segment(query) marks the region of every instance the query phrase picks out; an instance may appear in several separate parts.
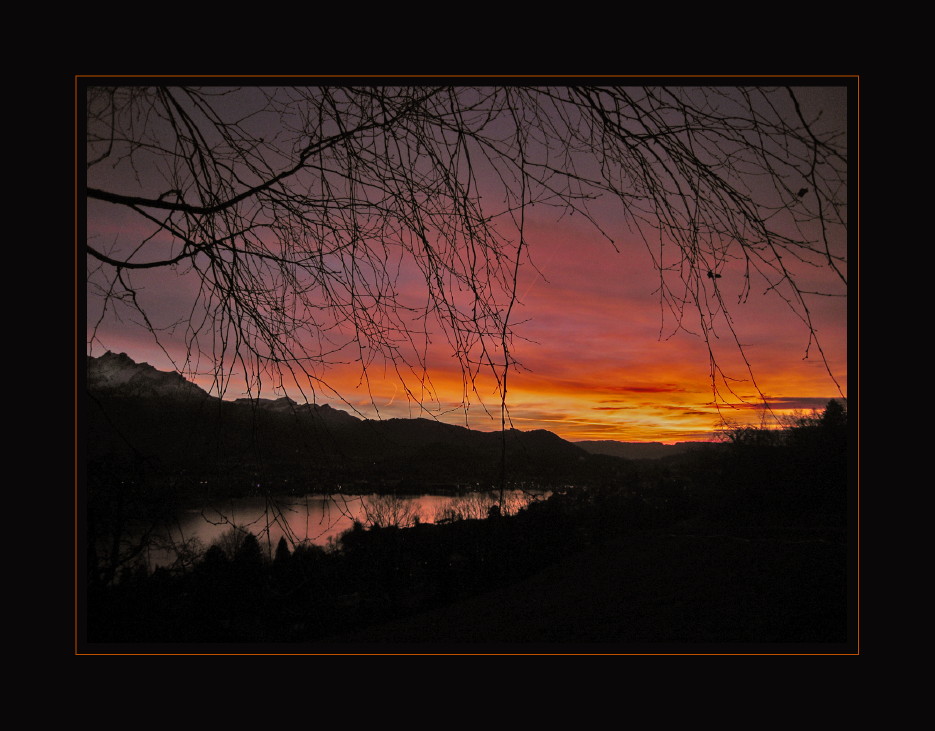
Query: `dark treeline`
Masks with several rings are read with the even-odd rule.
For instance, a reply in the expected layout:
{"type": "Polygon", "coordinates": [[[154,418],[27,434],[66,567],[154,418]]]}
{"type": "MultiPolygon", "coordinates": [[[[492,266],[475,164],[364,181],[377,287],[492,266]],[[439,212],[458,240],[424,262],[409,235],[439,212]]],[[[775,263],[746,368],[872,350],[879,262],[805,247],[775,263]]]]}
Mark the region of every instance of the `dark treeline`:
{"type": "MultiPolygon", "coordinates": [[[[713,535],[740,547],[769,537],[771,547],[845,545],[848,522],[848,425],[846,408],[832,401],[822,414],[801,418],[782,430],[734,429],[720,446],[656,461],[628,462],[614,458],[589,462],[589,486],[556,490],[551,497],[506,517],[493,508],[486,519],[458,520],[436,525],[366,527],[358,524],[327,549],[307,544],[290,545],[283,539],[272,557],[265,554],[254,534],[233,531],[206,550],[194,552],[174,567],[151,570],[141,558],[109,566],[106,545],[99,534],[89,536],[98,546],[87,562],[86,619],[88,643],[336,643],[364,629],[399,620],[518,582],[557,562],[595,551],[610,555],[625,541],[630,551],[670,536],[713,535]]],[[[800,600],[817,619],[771,617],[753,606],[731,626],[704,635],[709,642],[734,637],[738,631],[756,640],[842,642],[847,636],[846,556],[842,551],[839,560],[795,555],[807,576],[800,600]]],[[[789,585],[789,557],[783,552],[774,573],[738,576],[738,585],[751,584],[787,594],[801,589],[789,585]]],[[[107,495],[98,487],[98,526],[109,512],[114,520],[130,504],[146,503],[146,493],[114,489],[107,495]]],[[[669,640],[667,623],[680,626],[671,607],[660,613],[651,638],[669,640]]],[[[639,613],[640,597],[632,597],[633,606],[608,607],[608,613],[639,613]]],[[[606,642],[629,639],[609,628],[606,642]]],[[[659,565],[660,576],[677,567],[659,565]]],[[[560,643],[562,636],[539,638],[560,643]]],[[[758,573],[767,562],[757,560],[758,573]]]]}

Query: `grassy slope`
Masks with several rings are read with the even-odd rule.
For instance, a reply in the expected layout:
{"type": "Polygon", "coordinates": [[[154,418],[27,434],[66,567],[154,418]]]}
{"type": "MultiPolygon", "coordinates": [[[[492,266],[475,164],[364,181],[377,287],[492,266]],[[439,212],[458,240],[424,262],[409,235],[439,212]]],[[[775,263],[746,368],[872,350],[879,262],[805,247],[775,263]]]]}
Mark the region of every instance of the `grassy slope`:
{"type": "Polygon", "coordinates": [[[844,532],[832,530],[768,529],[734,529],[724,532],[679,530],[639,533],[569,557],[516,585],[471,598],[445,608],[368,629],[339,640],[342,651],[472,652],[477,651],[611,652],[616,651],[705,651],[705,642],[719,646],[713,651],[838,652],[854,650],[849,644],[847,606],[847,556],[844,532]]]}

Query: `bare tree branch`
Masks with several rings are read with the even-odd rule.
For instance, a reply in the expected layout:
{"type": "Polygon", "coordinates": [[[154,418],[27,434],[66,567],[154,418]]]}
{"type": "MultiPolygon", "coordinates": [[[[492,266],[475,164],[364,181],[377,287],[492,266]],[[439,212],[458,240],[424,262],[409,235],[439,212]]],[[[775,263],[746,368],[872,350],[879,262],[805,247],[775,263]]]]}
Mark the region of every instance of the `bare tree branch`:
{"type": "MultiPolygon", "coordinates": [[[[797,89],[754,87],[359,87],[147,88],[87,88],[88,257],[88,284],[105,313],[133,312],[158,341],[163,337],[135,278],[168,269],[198,285],[183,327],[188,360],[206,358],[215,369],[217,391],[222,395],[236,366],[252,389],[288,377],[300,390],[326,388],[328,366],[356,360],[364,384],[374,364],[387,365],[402,377],[408,397],[419,402],[432,389],[426,359],[432,337],[443,336],[464,374],[464,406],[480,400],[476,379],[487,370],[501,389],[501,423],[505,428],[507,376],[515,361],[511,343],[518,268],[536,248],[524,230],[530,206],[552,207],[558,215],[581,215],[619,250],[605,217],[604,200],[616,201],[624,225],[647,247],[659,272],[660,333],[695,332],[712,344],[718,326],[728,327],[739,350],[720,278],[730,268],[744,280],[738,303],[757,290],[779,297],[802,322],[811,346],[825,359],[809,305],[810,296],[846,296],[847,159],[844,132],[807,117],[797,89]],[[116,210],[127,224],[105,252],[94,224],[116,210]],[[817,292],[804,282],[809,269],[833,270],[841,286],[817,292]]],[[[714,401],[726,381],[711,347],[714,401]]]]}

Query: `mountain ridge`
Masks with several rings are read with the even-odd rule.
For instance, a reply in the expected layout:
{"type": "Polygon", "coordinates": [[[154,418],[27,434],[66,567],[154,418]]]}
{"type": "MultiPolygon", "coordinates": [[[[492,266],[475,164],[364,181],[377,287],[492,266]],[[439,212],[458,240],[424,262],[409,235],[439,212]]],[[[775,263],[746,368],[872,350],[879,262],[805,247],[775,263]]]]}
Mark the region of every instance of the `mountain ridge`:
{"type": "Polygon", "coordinates": [[[666,444],[659,442],[626,442],[614,440],[588,440],[572,442],[591,454],[599,454],[631,460],[652,459],[659,459],[700,449],[704,449],[711,445],[711,442],[695,441],[678,442],[673,444],[666,444]]]}
{"type": "Polygon", "coordinates": [[[223,475],[225,480],[245,482],[250,474],[286,482],[312,478],[332,483],[411,484],[500,484],[503,480],[559,483],[577,480],[583,469],[603,464],[606,457],[592,455],[548,430],[485,432],[424,418],[361,419],[328,405],[299,404],[289,398],[220,400],[180,377],[131,360],[125,353],[88,358],[88,388],[93,396],[88,411],[88,456],[94,464],[143,463],[167,476],[182,472],[189,475],[223,475]]]}
{"type": "Polygon", "coordinates": [[[144,397],[195,398],[206,398],[210,395],[195,384],[186,379],[178,373],[160,371],[147,363],[136,363],[125,353],[115,353],[108,351],[98,358],[87,356],[87,380],[88,390],[92,392],[144,397]]]}

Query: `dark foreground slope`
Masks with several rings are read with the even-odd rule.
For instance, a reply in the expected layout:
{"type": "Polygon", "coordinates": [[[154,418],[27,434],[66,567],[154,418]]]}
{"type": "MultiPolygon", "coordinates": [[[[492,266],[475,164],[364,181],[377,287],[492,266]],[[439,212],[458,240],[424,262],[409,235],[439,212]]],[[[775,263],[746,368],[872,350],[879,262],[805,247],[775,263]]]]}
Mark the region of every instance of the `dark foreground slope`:
{"type": "MultiPolygon", "coordinates": [[[[263,553],[255,535],[238,533],[237,541],[196,550],[176,567],[151,570],[146,561],[104,563],[93,550],[79,609],[80,644],[89,651],[379,652],[674,651],[854,652],[856,647],[856,495],[845,408],[830,404],[823,414],[782,432],[741,429],[723,449],[705,449],[657,461],[645,461],[583,487],[561,488],[510,517],[491,510],[489,519],[367,528],[359,523],[328,550],[283,540],[273,556],[263,553]]],[[[111,517],[125,517],[126,500],[116,500],[117,512],[89,506],[89,546],[98,545],[111,517]]],[[[555,435],[530,433],[529,465],[541,467],[549,462],[534,456],[557,446],[555,435]]],[[[434,426],[407,422],[407,444],[425,430],[436,449],[434,426]]],[[[122,496],[122,483],[101,483],[122,496]]]]}
{"type": "Polygon", "coordinates": [[[493,651],[607,652],[622,651],[703,651],[706,643],[737,651],[845,651],[856,638],[848,626],[848,578],[845,534],[839,529],[736,529],[720,531],[682,529],[656,530],[615,539],[603,546],[572,555],[521,582],[430,612],[374,627],[338,638],[345,651],[460,652],[493,651]]]}
{"type": "Polygon", "coordinates": [[[423,525],[423,545],[430,549],[416,561],[398,531],[359,532],[360,545],[339,557],[301,550],[264,568],[257,552],[242,551],[231,562],[214,553],[186,577],[155,576],[91,594],[88,650],[100,652],[180,651],[185,652],[382,653],[771,652],[853,653],[857,646],[854,585],[844,529],[831,527],[718,527],[687,523],[619,534],[584,547],[571,547],[564,557],[523,555],[531,530],[519,542],[513,529],[504,534],[488,521],[468,521],[437,530],[423,525]],[[386,550],[388,542],[401,549],[395,556],[386,550]]]}

